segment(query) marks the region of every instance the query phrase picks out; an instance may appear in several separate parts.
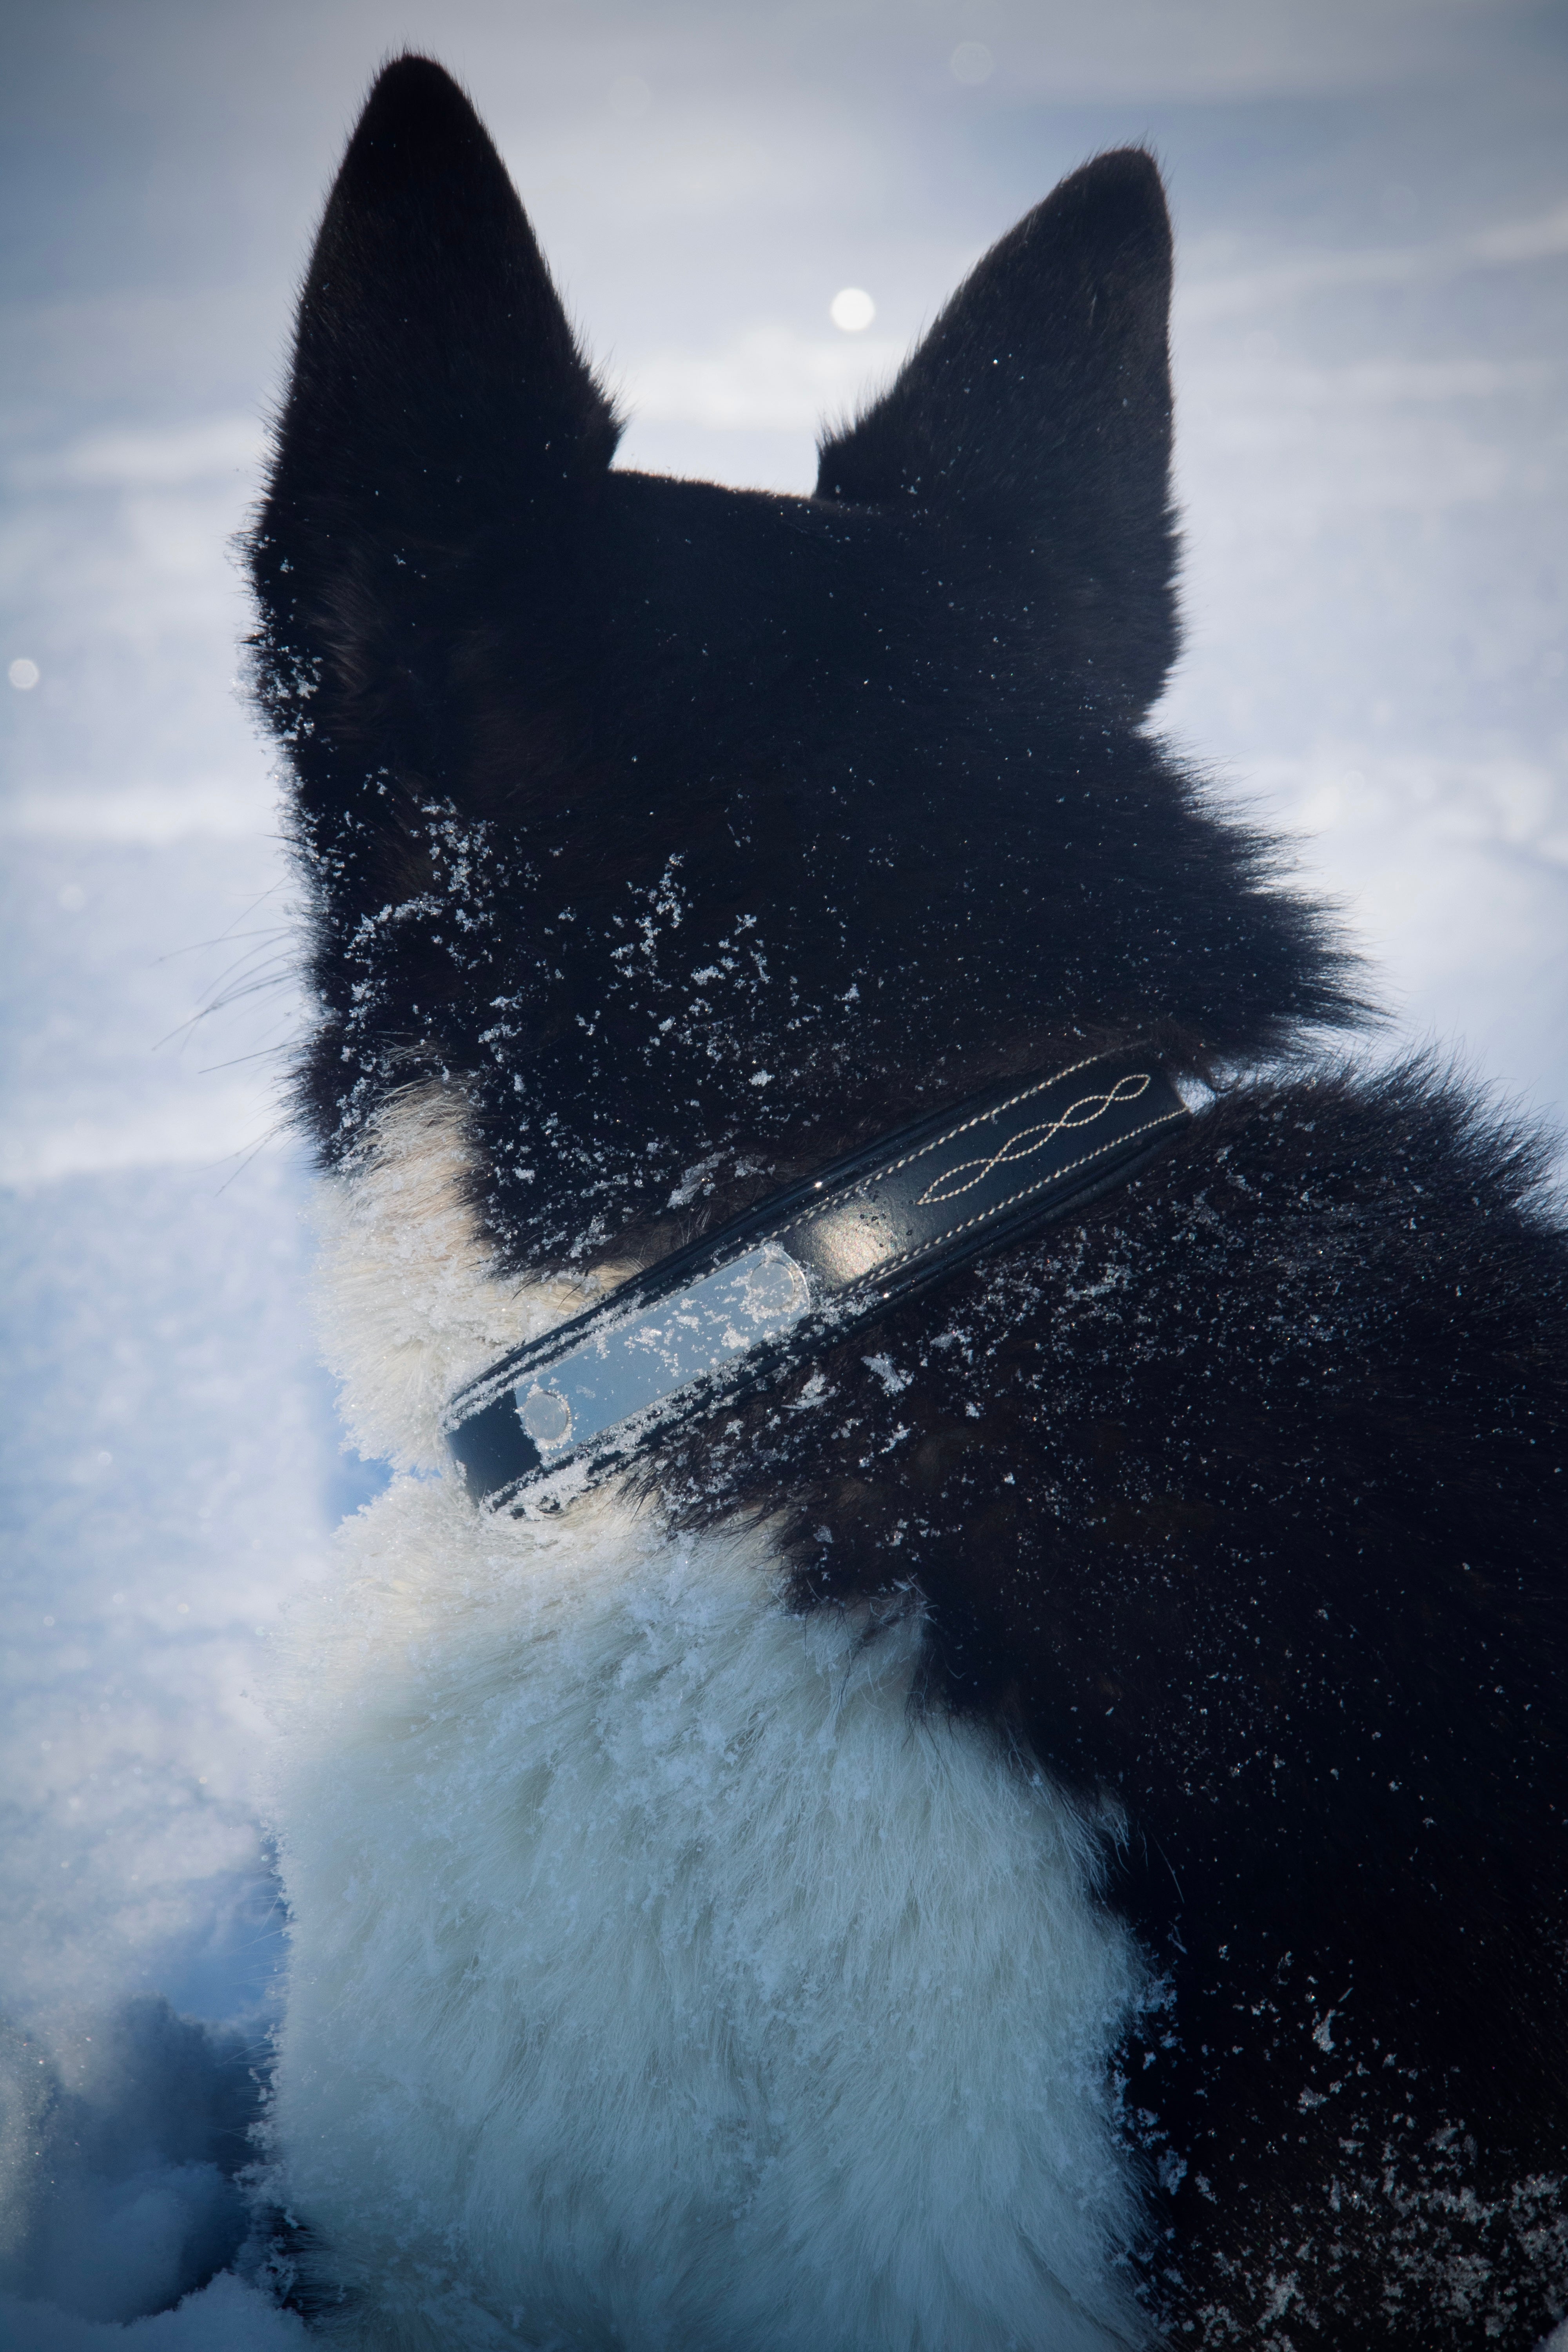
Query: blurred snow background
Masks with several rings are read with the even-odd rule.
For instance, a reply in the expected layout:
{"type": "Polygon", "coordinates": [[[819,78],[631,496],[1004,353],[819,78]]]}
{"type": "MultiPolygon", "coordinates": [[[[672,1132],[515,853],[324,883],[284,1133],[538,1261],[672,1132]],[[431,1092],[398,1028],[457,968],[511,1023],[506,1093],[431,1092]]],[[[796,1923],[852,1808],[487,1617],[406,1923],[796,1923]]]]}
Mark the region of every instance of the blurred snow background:
{"type": "Polygon", "coordinates": [[[884,376],[967,266],[1060,175],[1101,145],[1148,138],[1164,161],[1178,228],[1179,478],[1187,510],[1187,652],[1162,717],[1237,795],[1300,837],[1302,863],[1342,898],[1406,1036],[1440,1035],[1542,1111],[1568,1104],[1568,15],[1496,0],[277,0],[258,10],[187,0],[11,0],[4,14],[0,602],[5,1101],[0,1152],[6,1307],[0,1816],[0,2336],[21,2352],[286,2345],[301,2330],[244,2283],[242,2168],[281,1942],[254,1787],[259,1719],[246,1690],[265,1627],[378,1474],[342,1454],[308,1323],[305,1168],[278,1121],[279,1052],[298,1022],[269,762],[232,689],[245,614],[226,542],[244,517],[312,220],[374,66],[412,40],[466,77],[500,143],[587,339],[634,410],[624,463],[805,489],[816,422],[884,376]],[[828,307],[847,286],[870,294],[870,323],[841,332],[828,307]]]}

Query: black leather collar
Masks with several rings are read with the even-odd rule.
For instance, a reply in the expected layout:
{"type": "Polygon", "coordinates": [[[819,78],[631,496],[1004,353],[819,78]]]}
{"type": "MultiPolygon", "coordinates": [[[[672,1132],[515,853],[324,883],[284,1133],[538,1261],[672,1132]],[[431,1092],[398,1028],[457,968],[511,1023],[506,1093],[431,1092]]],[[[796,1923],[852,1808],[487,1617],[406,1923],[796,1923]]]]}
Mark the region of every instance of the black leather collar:
{"type": "Polygon", "coordinates": [[[1065,1214],[1136,1172],[1190,1115],[1168,1076],[1135,1048],[1089,1059],[1046,1076],[993,1090],[834,1165],[627,1282],[589,1310],[503,1359],[453,1398],[445,1423],[473,1499],[493,1505],[558,1504],[633,1455],[667,1423],[751,1386],[783,1359],[805,1354],[1022,1230],[1065,1214]]]}

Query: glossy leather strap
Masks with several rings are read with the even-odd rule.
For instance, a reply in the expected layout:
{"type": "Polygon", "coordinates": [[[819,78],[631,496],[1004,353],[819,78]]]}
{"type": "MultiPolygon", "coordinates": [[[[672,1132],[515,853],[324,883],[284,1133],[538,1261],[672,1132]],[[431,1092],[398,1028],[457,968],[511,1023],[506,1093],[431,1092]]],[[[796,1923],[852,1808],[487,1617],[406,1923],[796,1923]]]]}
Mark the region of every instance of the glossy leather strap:
{"type": "Polygon", "coordinates": [[[1169,1078],[1148,1055],[1126,1049],[989,1093],[835,1165],[625,1284],[584,1314],[506,1357],[453,1398],[445,1426],[473,1498],[490,1504],[563,1501],[634,1454],[669,1422],[751,1386],[781,1359],[800,1357],[1020,1230],[1064,1214],[1136,1172],[1190,1115],[1169,1078]]]}

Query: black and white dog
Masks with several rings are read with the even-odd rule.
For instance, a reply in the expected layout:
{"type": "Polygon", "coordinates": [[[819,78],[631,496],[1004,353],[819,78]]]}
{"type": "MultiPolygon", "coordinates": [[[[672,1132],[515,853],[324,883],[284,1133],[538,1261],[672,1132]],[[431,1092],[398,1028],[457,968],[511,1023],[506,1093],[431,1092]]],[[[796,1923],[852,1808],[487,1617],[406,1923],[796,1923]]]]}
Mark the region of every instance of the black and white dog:
{"type": "Polygon", "coordinates": [[[1110,2346],[1532,2347],[1568,2307],[1563,1449],[1568,1251],[1540,1203],[1542,1151],[1427,1066],[1363,1074],[1302,1044],[1363,1013],[1333,930],[1142,729],[1174,649],[1165,205],[1145,153],[1106,153],[1068,180],[983,260],[877,404],[825,444],[814,497],[750,494],[611,469],[617,424],[579,352],[506,173],[464,97],[435,65],[405,57],[377,81],[325,212],[254,550],[260,695],[290,760],[320,1016],[300,1085],[325,1166],[329,1330],[356,1433],[405,1474],[347,1529],[341,1581],[298,1620],[279,1669],[277,1809],[294,1935],[273,2125],[320,2324],[366,2347],[619,2347],[629,2352],[1104,2352],[1110,2346]],[[937,1252],[924,1288],[866,1293],[647,1419],[635,1457],[531,1484],[572,1413],[525,1364],[687,1269],[772,1231],[847,1157],[888,1172],[962,1131],[977,1185],[1148,1086],[1169,1108],[1098,1194],[1050,1217],[1022,1175],[976,1255],[937,1252]],[[452,1471],[453,1399],[499,1361],[511,1468],[466,1486],[452,1471]]]}

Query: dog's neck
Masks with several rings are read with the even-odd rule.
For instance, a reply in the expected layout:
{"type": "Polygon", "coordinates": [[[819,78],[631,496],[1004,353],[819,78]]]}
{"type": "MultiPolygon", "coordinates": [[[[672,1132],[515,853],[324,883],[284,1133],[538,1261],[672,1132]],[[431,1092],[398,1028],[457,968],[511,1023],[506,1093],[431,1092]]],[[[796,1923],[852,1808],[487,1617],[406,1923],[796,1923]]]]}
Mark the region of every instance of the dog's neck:
{"type": "Polygon", "coordinates": [[[507,1497],[564,1473],[574,1486],[630,1459],[663,1427],[763,1379],[784,1360],[833,1347],[849,1329],[951,1276],[974,1255],[988,1255],[1126,1181],[1162,1151],[1191,1115],[1168,1075],[1143,1044],[1121,1055],[1086,1057],[952,1105],[787,1189],[571,1319],[564,1330],[510,1351],[453,1399],[447,1429],[475,1499],[507,1497]]]}

